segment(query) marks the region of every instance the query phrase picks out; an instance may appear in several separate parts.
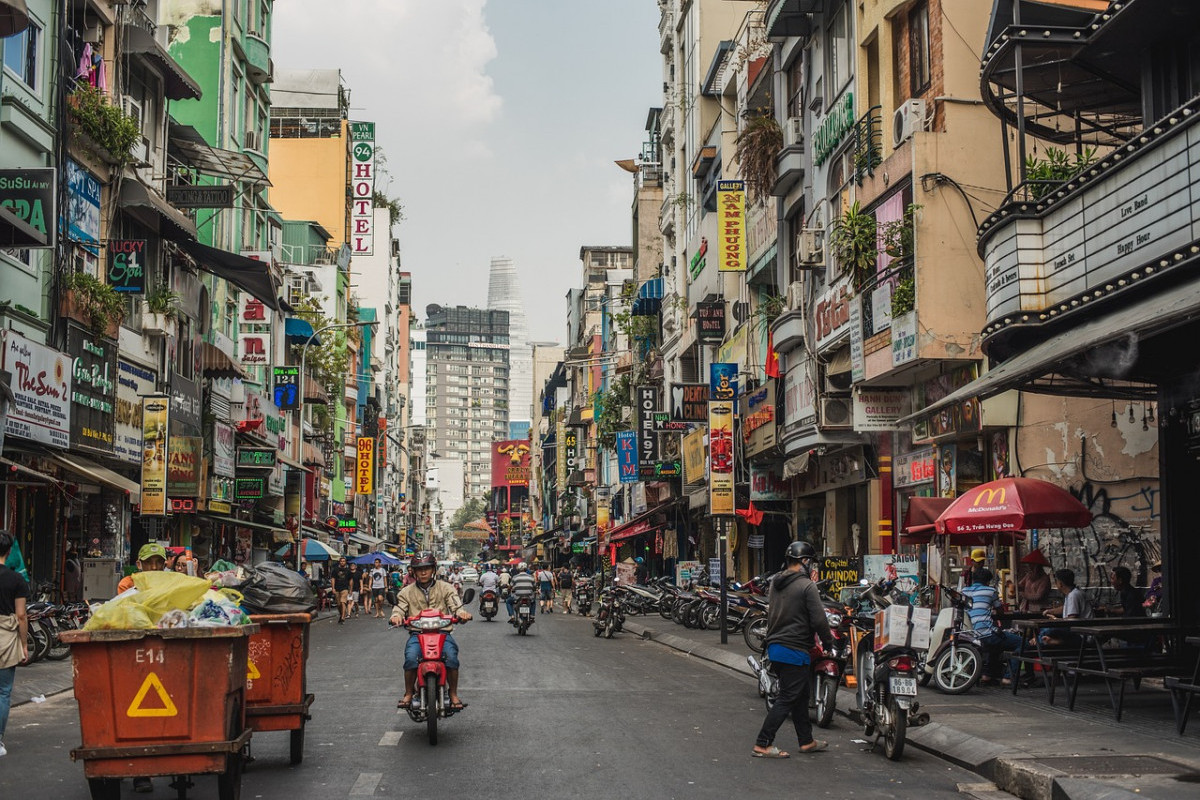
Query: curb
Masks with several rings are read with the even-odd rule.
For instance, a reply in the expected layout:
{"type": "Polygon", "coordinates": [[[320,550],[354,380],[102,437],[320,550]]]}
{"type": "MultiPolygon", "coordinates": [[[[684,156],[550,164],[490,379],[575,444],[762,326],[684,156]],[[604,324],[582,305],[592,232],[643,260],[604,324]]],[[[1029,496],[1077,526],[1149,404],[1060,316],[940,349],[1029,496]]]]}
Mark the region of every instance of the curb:
{"type": "MultiPolygon", "coordinates": [[[[944,723],[931,722],[923,726],[909,729],[908,740],[914,747],[992,781],[1000,791],[1027,800],[1146,800],[1147,794],[1135,793],[1099,780],[1076,776],[1036,762],[1033,754],[970,735],[944,723]]],[[[644,640],[655,642],[695,657],[723,666],[751,678],[755,677],[745,660],[715,646],[699,644],[689,639],[671,634],[658,634],[636,623],[626,620],[624,629],[644,640]]],[[[837,707],[839,715],[858,724],[855,709],[837,707]]]]}

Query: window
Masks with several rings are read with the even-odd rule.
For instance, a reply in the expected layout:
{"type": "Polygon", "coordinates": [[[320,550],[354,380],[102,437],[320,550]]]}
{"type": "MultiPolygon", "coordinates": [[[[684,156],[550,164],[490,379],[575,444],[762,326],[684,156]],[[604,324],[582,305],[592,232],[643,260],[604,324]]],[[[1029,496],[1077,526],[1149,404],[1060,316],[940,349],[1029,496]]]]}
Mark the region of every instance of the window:
{"type": "Polygon", "coordinates": [[[908,18],[909,34],[910,89],[913,96],[919,95],[928,89],[930,84],[930,47],[929,14],[927,2],[922,2],[911,11],[908,18]]]}
{"type": "Polygon", "coordinates": [[[826,66],[828,76],[827,87],[827,101],[831,106],[850,79],[851,67],[851,43],[847,7],[843,4],[834,15],[827,31],[826,66]]]}
{"type": "Polygon", "coordinates": [[[804,57],[798,55],[786,70],[787,92],[787,117],[802,117],[804,106],[804,57]]]}
{"type": "Polygon", "coordinates": [[[31,20],[28,27],[20,33],[9,37],[4,41],[3,65],[28,87],[32,89],[38,89],[38,51],[41,29],[31,20]]]}

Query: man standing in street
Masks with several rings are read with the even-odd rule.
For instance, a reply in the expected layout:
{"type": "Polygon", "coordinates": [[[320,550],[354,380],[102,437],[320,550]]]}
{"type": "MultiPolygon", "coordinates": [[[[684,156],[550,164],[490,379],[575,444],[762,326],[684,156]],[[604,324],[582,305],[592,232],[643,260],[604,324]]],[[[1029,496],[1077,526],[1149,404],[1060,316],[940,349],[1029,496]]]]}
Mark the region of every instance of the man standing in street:
{"type": "Polygon", "coordinates": [[[7,754],[3,740],[10,709],[11,695],[17,665],[25,662],[28,657],[27,645],[28,623],[26,608],[28,585],[20,575],[4,564],[13,546],[14,537],[5,530],[0,529],[0,758],[7,754]]]}
{"type": "Polygon", "coordinates": [[[338,624],[343,624],[350,612],[349,605],[352,579],[355,577],[348,566],[346,559],[343,555],[339,560],[337,565],[333,568],[331,577],[334,591],[338,599],[339,613],[338,624]]]}
{"type": "Polygon", "coordinates": [[[374,616],[378,618],[384,618],[384,604],[387,579],[387,570],[383,567],[381,558],[376,558],[370,574],[370,585],[374,610],[374,616]]]}
{"type": "Polygon", "coordinates": [[[773,745],[776,733],[790,715],[797,735],[800,753],[811,753],[825,749],[827,742],[813,738],[808,712],[809,687],[811,667],[810,651],[816,634],[826,651],[832,650],[834,642],[816,584],[809,578],[809,565],[816,556],[813,546],[806,541],[794,541],[788,547],[786,553],[786,568],[771,581],[767,631],[764,640],[765,651],[779,679],[779,696],[769,711],[757,736],[752,755],[759,758],[787,758],[790,754],[773,745]]]}

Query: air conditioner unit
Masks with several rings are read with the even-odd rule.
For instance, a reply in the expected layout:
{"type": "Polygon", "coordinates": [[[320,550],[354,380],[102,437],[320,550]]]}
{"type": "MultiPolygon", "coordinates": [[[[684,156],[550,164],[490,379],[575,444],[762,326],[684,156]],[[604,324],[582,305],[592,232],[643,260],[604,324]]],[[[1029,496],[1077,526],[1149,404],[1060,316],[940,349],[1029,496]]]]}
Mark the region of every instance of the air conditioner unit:
{"type": "Polygon", "coordinates": [[[254,131],[246,131],[244,134],[244,149],[258,151],[258,142],[257,133],[254,131]]]}
{"type": "Polygon", "coordinates": [[[134,144],[129,153],[135,164],[146,164],[149,160],[150,148],[148,140],[144,137],[140,137],[134,144]]]}
{"type": "Polygon", "coordinates": [[[819,413],[819,427],[825,429],[848,429],[852,427],[852,412],[851,397],[847,395],[827,395],[823,394],[818,397],[819,413]]]}
{"type": "Polygon", "coordinates": [[[797,233],[796,240],[797,263],[808,265],[814,265],[823,263],[823,249],[819,232],[812,230],[804,230],[797,233]]]}
{"type": "Polygon", "coordinates": [[[804,141],[803,126],[803,121],[802,117],[788,117],[784,129],[784,143],[786,147],[801,147],[804,141]]]}
{"type": "Polygon", "coordinates": [[[826,373],[825,378],[825,383],[826,391],[832,394],[849,392],[853,382],[852,377],[852,372],[846,371],[844,372],[830,373],[826,373]]]}
{"type": "Polygon", "coordinates": [[[128,96],[122,96],[122,110],[126,115],[132,117],[136,120],[139,129],[141,131],[143,118],[142,113],[142,107],[139,101],[134,100],[128,96]]]}
{"type": "Polygon", "coordinates": [[[804,300],[803,293],[803,283],[796,281],[789,284],[787,288],[786,295],[787,306],[788,310],[797,311],[802,310],[804,300]]]}
{"type": "Polygon", "coordinates": [[[893,123],[893,144],[897,147],[910,138],[914,132],[924,128],[926,111],[926,104],[924,100],[918,99],[908,99],[894,112],[893,123]]]}

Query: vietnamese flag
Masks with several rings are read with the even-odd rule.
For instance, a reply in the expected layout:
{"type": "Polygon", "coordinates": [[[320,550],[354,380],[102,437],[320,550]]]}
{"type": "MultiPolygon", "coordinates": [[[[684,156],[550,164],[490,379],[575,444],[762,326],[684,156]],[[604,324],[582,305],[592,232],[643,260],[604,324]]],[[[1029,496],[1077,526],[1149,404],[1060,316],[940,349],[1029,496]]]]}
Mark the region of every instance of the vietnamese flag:
{"type": "Polygon", "coordinates": [[[781,376],[778,353],[775,350],[773,343],[773,332],[768,329],[767,346],[764,370],[766,377],[773,378],[778,378],[781,376]]]}

